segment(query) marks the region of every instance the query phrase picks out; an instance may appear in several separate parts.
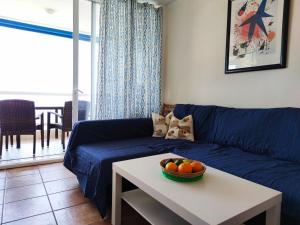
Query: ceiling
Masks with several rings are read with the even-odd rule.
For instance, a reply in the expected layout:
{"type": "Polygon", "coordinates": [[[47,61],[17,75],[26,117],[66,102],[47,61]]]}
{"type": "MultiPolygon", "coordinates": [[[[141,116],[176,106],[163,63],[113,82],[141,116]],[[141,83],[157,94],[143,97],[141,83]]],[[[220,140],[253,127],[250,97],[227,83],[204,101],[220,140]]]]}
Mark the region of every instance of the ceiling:
{"type": "MultiPolygon", "coordinates": [[[[60,28],[66,30],[72,30],[73,24],[73,0],[0,0],[0,17],[25,22],[57,28],[60,28]]],[[[83,33],[90,33],[91,19],[91,2],[84,0],[79,0],[80,8],[80,31],[83,33]]]]}
{"type": "MultiPolygon", "coordinates": [[[[0,17],[8,19],[16,20],[22,22],[26,22],[38,25],[46,26],[61,29],[67,30],[71,31],[73,26],[73,0],[0,0],[0,17]]],[[[80,32],[90,34],[91,30],[91,4],[90,0],[79,0],[80,8],[80,32]]],[[[146,2],[156,5],[158,7],[167,4],[175,0],[136,0],[143,3],[146,2]]]]}

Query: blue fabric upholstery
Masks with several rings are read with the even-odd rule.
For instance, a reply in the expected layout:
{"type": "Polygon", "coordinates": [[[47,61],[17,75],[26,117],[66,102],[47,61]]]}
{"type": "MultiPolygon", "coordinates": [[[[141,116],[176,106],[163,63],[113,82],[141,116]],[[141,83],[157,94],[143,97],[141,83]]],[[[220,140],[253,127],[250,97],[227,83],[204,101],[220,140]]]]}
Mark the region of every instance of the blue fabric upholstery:
{"type": "MultiPolygon", "coordinates": [[[[64,165],[76,174],[81,188],[87,197],[95,201],[102,215],[106,215],[106,208],[111,198],[112,163],[116,161],[169,152],[173,152],[182,156],[203,161],[208,165],[283,192],[282,215],[282,225],[300,225],[300,109],[292,108],[270,109],[237,109],[212,106],[177,105],[174,111],[175,117],[182,118],[188,115],[192,115],[194,120],[195,143],[181,140],[167,140],[160,138],[152,138],[153,127],[151,119],[116,120],[104,121],[86,121],[76,124],[72,133],[65,157],[64,165]]],[[[256,225],[261,224],[254,221],[256,225]]]]}
{"type": "Polygon", "coordinates": [[[300,109],[292,108],[264,109],[237,109],[218,107],[215,112],[214,132],[214,138],[213,142],[227,146],[232,146],[237,147],[245,151],[260,154],[266,154],[279,159],[295,161],[296,162],[300,162],[300,109]]]}
{"type": "MultiPolygon", "coordinates": [[[[168,140],[161,138],[154,138],[150,137],[146,137],[122,139],[118,139],[113,141],[105,140],[98,142],[91,142],[90,144],[86,143],[83,137],[81,137],[82,144],[78,144],[75,151],[68,149],[68,150],[65,156],[64,165],[74,173],[76,174],[82,191],[84,192],[85,196],[95,201],[96,205],[103,216],[105,216],[107,205],[111,199],[110,193],[112,181],[112,163],[118,161],[135,158],[157,154],[169,152],[173,151],[176,148],[184,148],[190,142],[183,140],[168,140]]],[[[80,128],[85,127],[81,124],[80,128]]],[[[69,147],[73,145],[70,143],[69,147]]]]}
{"type": "Polygon", "coordinates": [[[213,139],[213,126],[212,126],[214,119],[214,113],[216,106],[199,106],[188,104],[177,104],[174,110],[174,114],[177,118],[181,119],[189,115],[192,115],[194,124],[193,123],[194,129],[194,136],[196,140],[201,140],[212,141],[213,139]]]}
{"type": "MultiPolygon", "coordinates": [[[[136,138],[150,137],[153,132],[153,124],[151,119],[126,119],[124,120],[89,121],[82,121],[75,124],[70,138],[64,160],[64,166],[77,175],[81,189],[87,197],[94,199],[102,215],[105,216],[106,212],[106,193],[104,194],[103,190],[111,183],[111,179],[106,179],[111,173],[111,168],[104,170],[101,166],[101,160],[102,152],[101,143],[119,143],[116,141],[128,140],[136,138]],[[98,181],[103,173],[108,174],[101,178],[102,182],[98,181]],[[81,149],[89,149],[88,151],[84,151],[81,149]],[[102,194],[101,198],[96,198],[101,195],[102,194]],[[103,180],[105,176],[105,180],[103,183],[103,180]],[[107,171],[106,173],[102,171],[107,171]]],[[[133,143],[132,149],[136,150],[133,143]]],[[[104,151],[104,156],[108,152],[104,151]]],[[[131,156],[129,152],[127,156],[131,156]]]]}
{"type": "Polygon", "coordinates": [[[104,141],[125,139],[151,136],[153,132],[153,126],[152,119],[141,119],[135,119],[113,120],[109,120],[99,121],[101,120],[93,121],[83,121],[79,122],[74,125],[70,139],[68,145],[69,150],[75,149],[79,145],[87,143],[91,143],[104,141]]]}

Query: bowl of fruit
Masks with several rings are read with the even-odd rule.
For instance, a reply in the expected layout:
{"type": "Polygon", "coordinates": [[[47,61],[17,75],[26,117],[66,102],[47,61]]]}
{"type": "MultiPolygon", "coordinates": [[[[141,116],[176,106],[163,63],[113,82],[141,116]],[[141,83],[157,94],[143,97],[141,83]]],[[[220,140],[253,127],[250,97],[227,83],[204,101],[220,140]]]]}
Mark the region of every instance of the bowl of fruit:
{"type": "Polygon", "coordinates": [[[161,161],[160,164],[162,171],[163,176],[164,176],[169,179],[180,182],[191,182],[200,180],[205,172],[206,168],[204,164],[198,161],[182,158],[169,158],[161,161]]]}

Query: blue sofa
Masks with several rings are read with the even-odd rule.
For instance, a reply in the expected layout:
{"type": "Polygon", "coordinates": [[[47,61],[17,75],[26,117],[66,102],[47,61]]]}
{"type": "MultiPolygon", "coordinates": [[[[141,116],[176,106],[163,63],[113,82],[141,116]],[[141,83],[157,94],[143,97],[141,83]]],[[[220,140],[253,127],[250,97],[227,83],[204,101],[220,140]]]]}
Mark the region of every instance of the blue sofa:
{"type": "MultiPolygon", "coordinates": [[[[239,109],[214,106],[177,105],[174,111],[175,117],[182,118],[188,115],[193,115],[194,125],[195,142],[180,140],[166,140],[162,138],[152,138],[153,127],[151,119],[133,119],[102,121],[84,121],[76,124],[71,136],[63,164],[77,176],[81,188],[87,197],[94,200],[102,215],[106,215],[106,208],[110,204],[111,196],[112,163],[116,161],[169,152],[175,153],[184,157],[200,160],[208,165],[277,190],[283,192],[282,215],[282,225],[300,225],[300,109],[294,108],[254,109],[239,109]]],[[[254,220],[254,224],[259,224],[258,220],[254,220]]]]}

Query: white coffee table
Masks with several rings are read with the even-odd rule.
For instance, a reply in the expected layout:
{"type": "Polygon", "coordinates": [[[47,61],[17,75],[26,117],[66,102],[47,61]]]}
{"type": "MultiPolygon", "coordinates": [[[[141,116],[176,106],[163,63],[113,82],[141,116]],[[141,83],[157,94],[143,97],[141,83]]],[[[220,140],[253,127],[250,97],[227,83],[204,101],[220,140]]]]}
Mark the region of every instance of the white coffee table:
{"type": "Polygon", "coordinates": [[[169,180],[162,176],[159,163],[163,158],[181,157],[172,153],[164,154],[113,163],[113,187],[112,210],[112,225],[121,225],[121,200],[123,199],[149,222],[156,225],[182,225],[186,224],[203,225],[239,225],[259,214],[266,211],[266,225],[280,225],[280,217],[282,194],[277,191],[207,166],[207,170],[202,180],[192,183],[180,183],[169,180]],[[121,187],[122,177],[128,180],[138,187],[139,189],[126,192],[122,192],[121,187]]]}

